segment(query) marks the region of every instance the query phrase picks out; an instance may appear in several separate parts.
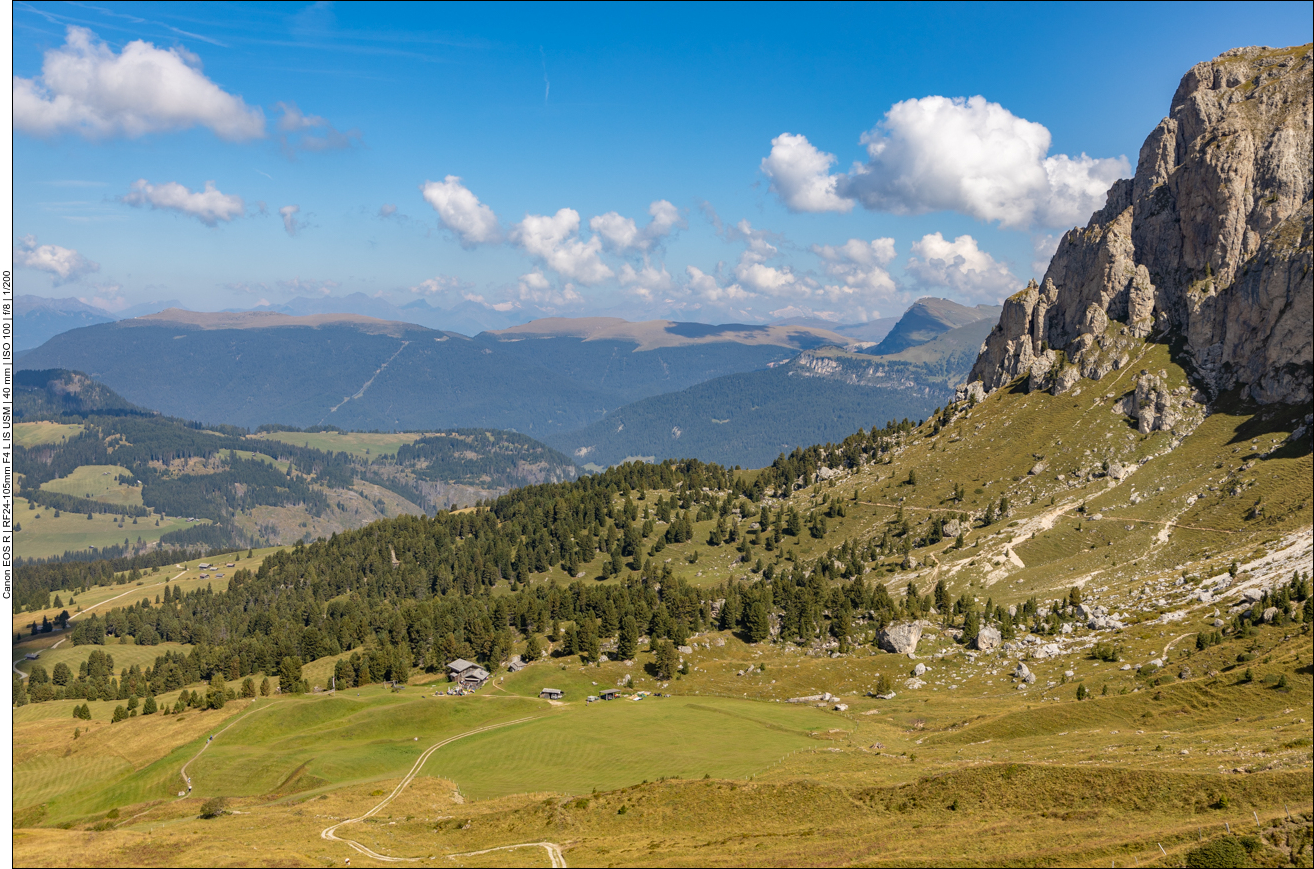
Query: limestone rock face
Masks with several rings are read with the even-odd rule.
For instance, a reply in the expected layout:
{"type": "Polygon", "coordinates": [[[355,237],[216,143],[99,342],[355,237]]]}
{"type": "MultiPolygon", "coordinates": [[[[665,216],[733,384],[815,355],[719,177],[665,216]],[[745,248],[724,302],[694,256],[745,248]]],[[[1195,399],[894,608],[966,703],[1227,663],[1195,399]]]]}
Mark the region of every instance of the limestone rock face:
{"type": "Polygon", "coordinates": [[[914,623],[909,624],[893,624],[882,630],[878,636],[878,643],[881,648],[897,654],[914,654],[922,632],[921,625],[914,623]]]}
{"type": "MultiPolygon", "coordinates": [[[[1194,377],[1212,396],[1240,386],[1259,402],[1310,402],[1314,383],[1314,274],[1311,270],[1314,52],[1307,45],[1284,49],[1238,48],[1192,68],[1182,79],[1168,114],[1142,145],[1135,177],[1118,181],[1109,189],[1106,204],[1085,226],[1064,234],[1041,285],[1033,283],[1009,298],[967,381],[990,391],[1024,376],[1030,389],[1066,392],[1082,377],[1098,380],[1127,365],[1141,339],[1184,339],[1184,355],[1194,377]]],[[[1154,391],[1155,411],[1135,415],[1143,431],[1170,427],[1165,418],[1177,412],[1169,400],[1161,408],[1156,384],[1137,382],[1137,402],[1154,391]]]]}

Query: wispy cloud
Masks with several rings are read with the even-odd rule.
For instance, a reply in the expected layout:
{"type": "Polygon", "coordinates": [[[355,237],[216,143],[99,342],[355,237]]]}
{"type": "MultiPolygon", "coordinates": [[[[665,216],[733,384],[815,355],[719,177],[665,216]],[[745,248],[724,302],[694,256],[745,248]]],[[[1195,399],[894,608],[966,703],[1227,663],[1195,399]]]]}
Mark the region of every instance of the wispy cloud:
{"type": "Polygon", "coordinates": [[[245,208],[241,196],[224,194],[216,188],[213,181],[207,181],[203,191],[193,191],[175,181],[156,186],[141,178],[131,185],[130,192],[120,198],[124,203],[137,207],[148,206],[153,209],[168,210],[196,218],[207,226],[214,227],[221,221],[228,222],[243,215],[245,208]]]}

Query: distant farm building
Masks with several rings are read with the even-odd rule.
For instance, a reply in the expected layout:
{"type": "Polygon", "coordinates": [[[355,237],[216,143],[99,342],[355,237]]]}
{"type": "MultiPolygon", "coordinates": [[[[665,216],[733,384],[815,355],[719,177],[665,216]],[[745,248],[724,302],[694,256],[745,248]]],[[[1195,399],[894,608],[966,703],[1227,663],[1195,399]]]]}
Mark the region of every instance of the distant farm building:
{"type": "Polygon", "coordinates": [[[606,689],[601,691],[599,696],[604,701],[616,699],[621,695],[621,691],[618,689],[606,689]]]}
{"type": "Polygon", "coordinates": [[[450,680],[457,683],[463,688],[472,689],[480,687],[490,678],[490,673],[478,665],[462,659],[457,659],[447,664],[447,672],[450,680]]]}
{"type": "Polygon", "coordinates": [[[545,688],[540,691],[539,697],[544,699],[553,700],[561,700],[563,696],[563,691],[552,688],[545,688]]]}

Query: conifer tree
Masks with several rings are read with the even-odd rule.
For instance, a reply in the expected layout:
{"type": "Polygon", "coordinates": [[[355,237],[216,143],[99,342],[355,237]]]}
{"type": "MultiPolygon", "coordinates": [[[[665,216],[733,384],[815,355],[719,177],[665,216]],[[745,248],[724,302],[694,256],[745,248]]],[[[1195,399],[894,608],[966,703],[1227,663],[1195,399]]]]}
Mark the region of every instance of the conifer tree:
{"type": "Polygon", "coordinates": [[[678,661],[678,656],[674,645],[670,640],[664,639],[658,642],[655,651],[655,666],[657,678],[665,680],[670,678],[675,674],[678,661]]]}
{"type": "Polygon", "coordinates": [[[617,655],[622,660],[632,660],[638,648],[638,639],[639,635],[636,621],[633,615],[626,614],[621,621],[617,644],[617,655]]]}
{"type": "Polygon", "coordinates": [[[746,624],[749,642],[756,643],[766,640],[770,635],[770,621],[766,605],[760,598],[753,601],[749,608],[746,624]]]}

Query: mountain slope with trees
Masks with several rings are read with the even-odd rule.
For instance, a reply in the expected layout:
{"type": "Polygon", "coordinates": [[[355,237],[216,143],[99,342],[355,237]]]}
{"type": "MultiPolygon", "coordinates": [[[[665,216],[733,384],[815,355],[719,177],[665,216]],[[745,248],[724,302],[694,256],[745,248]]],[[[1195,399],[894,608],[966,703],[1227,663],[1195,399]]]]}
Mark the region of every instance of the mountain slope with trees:
{"type": "MultiPolygon", "coordinates": [[[[43,421],[82,426],[63,441],[13,448],[20,496],[28,504],[58,512],[110,513],[132,517],[177,516],[211,520],[209,524],[163,534],[160,546],[272,544],[342,530],[397,512],[429,512],[458,503],[470,504],[527,483],[573,479],[578,471],[569,459],[523,434],[481,429],[432,432],[405,438],[395,453],[372,456],[322,450],[264,436],[250,436],[244,428],[187,422],[138,408],[81,372],[61,370],[24,371],[16,379],[15,416],[20,423],[43,421]],[[139,504],[57,493],[41,487],[91,466],[125,468],[129,476],[119,478],[120,488],[140,489],[139,504]]],[[[30,529],[17,532],[17,555],[24,558],[24,534],[33,531],[32,518],[19,513],[30,529]]],[[[128,543],[108,555],[144,549],[142,544],[128,543]]]]}

